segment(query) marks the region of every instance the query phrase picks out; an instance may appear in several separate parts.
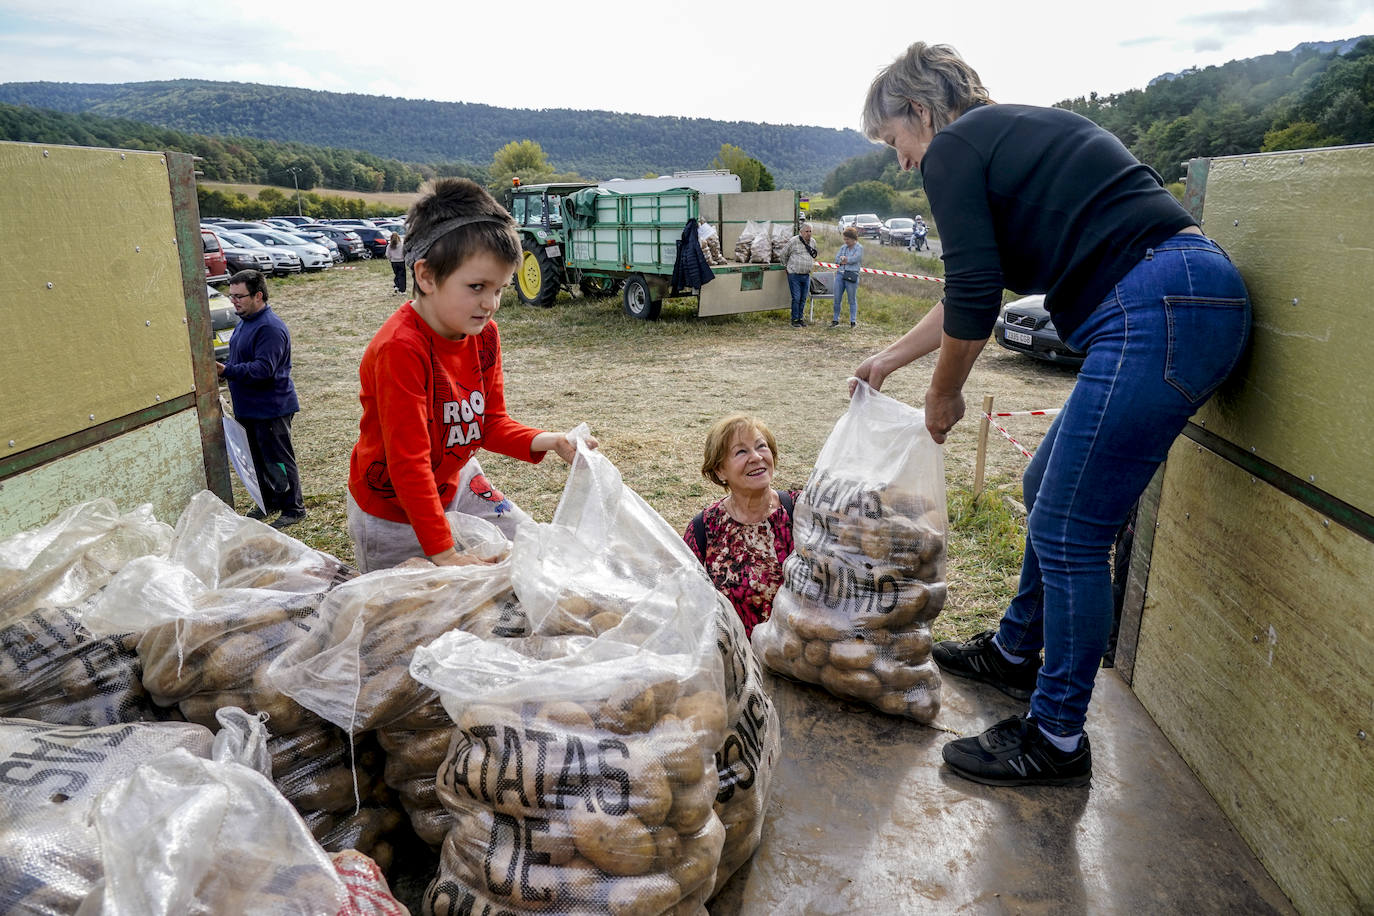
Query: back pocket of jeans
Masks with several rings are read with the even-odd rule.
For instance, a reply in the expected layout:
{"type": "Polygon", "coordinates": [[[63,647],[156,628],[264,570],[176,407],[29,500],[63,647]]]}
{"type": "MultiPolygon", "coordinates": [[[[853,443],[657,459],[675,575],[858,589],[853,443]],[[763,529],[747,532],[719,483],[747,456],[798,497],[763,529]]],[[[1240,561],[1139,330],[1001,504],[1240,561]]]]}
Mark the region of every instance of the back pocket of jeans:
{"type": "Polygon", "coordinates": [[[1248,336],[1249,320],[1248,300],[1242,298],[1164,297],[1168,328],[1168,347],[1164,378],[1192,403],[1199,404],[1212,394],[1226,378],[1240,359],[1248,336]]]}

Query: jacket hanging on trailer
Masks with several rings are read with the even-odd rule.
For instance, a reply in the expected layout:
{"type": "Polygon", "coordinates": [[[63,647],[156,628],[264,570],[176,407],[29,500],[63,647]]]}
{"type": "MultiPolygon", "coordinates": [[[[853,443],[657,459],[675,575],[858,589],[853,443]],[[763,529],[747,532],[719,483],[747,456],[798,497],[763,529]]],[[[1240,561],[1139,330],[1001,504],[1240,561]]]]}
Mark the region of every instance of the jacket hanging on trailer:
{"type": "Polygon", "coordinates": [[[714,274],[699,243],[697,219],[693,218],[688,221],[681,237],[676,244],[676,257],[671,280],[672,290],[670,295],[678,295],[682,290],[698,289],[714,279],[714,274]]]}

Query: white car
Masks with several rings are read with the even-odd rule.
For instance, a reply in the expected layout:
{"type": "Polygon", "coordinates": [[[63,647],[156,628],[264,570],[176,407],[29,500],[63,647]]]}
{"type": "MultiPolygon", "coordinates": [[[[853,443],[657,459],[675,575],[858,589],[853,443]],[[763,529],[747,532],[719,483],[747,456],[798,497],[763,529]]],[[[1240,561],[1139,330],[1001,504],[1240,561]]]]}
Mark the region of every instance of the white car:
{"type": "Polygon", "coordinates": [[[222,230],[216,229],[217,233],[226,243],[247,249],[266,253],[270,260],[269,271],[277,276],[302,272],[302,262],[300,256],[292,249],[278,245],[268,246],[244,234],[240,231],[222,230]]]}
{"type": "Polygon", "coordinates": [[[283,231],[268,229],[242,229],[238,233],[258,242],[268,248],[279,248],[291,251],[299,257],[303,270],[323,270],[333,266],[333,258],[328,249],[307,240],[283,231]]]}

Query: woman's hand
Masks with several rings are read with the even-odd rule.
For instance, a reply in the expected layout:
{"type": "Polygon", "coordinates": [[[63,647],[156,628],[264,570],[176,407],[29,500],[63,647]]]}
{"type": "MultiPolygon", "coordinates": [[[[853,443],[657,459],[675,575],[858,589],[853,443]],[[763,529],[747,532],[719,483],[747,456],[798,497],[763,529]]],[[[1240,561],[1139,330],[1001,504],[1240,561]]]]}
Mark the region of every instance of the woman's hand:
{"type": "Polygon", "coordinates": [[[444,551],[428,557],[436,566],[456,566],[479,565],[488,565],[496,561],[483,559],[468,554],[460,553],[452,547],[444,551]]]}
{"type": "Polygon", "coordinates": [[[941,444],[945,442],[948,433],[965,414],[965,403],[961,389],[951,392],[939,391],[932,387],[927,390],[924,403],[926,428],[936,443],[941,444]]]}
{"type": "MultiPolygon", "coordinates": [[[[873,355],[864,360],[854,372],[855,378],[860,379],[867,383],[876,391],[880,390],[883,383],[888,375],[899,366],[891,365],[885,351],[873,355]]],[[[852,398],[858,383],[852,379],[849,383],[849,393],[852,398]]]]}

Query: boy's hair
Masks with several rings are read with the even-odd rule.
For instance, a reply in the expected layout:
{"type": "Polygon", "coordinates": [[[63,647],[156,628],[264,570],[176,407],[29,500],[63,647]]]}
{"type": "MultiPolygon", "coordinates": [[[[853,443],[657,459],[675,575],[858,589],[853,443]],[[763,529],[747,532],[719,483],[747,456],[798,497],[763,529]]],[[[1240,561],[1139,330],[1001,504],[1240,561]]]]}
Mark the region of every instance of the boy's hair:
{"type": "Polygon", "coordinates": [[[735,413],[717,420],[708,431],[704,447],[704,457],[701,473],[709,480],[719,486],[728,488],[726,483],[718,474],[719,468],[725,464],[731,443],[740,432],[750,430],[757,432],[765,441],[774,458],[775,468],[779,461],[775,438],[769,428],[754,416],[744,413],[735,413]]]}
{"type": "Polygon", "coordinates": [[[244,285],[250,297],[258,293],[262,294],[263,303],[268,302],[269,292],[264,275],[256,269],[243,269],[230,276],[229,285],[244,285]]]}
{"type": "Polygon", "coordinates": [[[423,258],[427,263],[436,283],[440,283],[474,253],[483,251],[512,264],[519,264],[521,252],[520,240],[510,214],[485,189],[470,180],[459,178],[440,178],[412,206],[407,216],[405,242],[406,263],[413,271],[415,262],[423,258]],[[444,229],[446,223],[454,223],[453,229],[444,229]]]}

